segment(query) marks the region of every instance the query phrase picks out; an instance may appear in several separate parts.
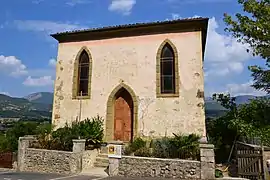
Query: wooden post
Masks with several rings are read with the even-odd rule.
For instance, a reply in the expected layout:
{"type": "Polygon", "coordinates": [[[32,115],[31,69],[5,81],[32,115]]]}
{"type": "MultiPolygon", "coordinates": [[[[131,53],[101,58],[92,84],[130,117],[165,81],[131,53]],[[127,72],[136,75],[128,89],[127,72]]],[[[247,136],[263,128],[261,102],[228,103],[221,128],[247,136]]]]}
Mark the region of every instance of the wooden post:
{"type": "Polygon", "coordinates": [[[263,178],[261,179],[268,180],[269,179],[269,175],[267,166],[266,161],[266,159],[264,153],[264,149],[263,142],[261,142],[261,152],[262,158],[261,159],[262,163],[262,167],[261,167],[263,172],[262,173],[263,178]]]}

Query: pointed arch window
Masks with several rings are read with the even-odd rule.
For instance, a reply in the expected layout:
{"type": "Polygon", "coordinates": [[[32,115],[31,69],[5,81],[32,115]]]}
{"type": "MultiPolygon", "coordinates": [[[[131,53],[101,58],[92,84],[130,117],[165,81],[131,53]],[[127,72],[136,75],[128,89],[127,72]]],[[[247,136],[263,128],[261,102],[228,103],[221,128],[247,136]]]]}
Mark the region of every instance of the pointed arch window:
{"type": "Polygon", "coordinates": [[[167,93],[174,94],[175,92],[175,60],[173,50],[171,46],[167,43],[166,43],[162,50],[160,62],[160,72],[161,78],[160,76],[161,82],[161,93],[167,93]]]}
{"type": "Polygon", "coordinates": [[[73,87],[73,98],[90,98],[91,88],[91,82],[92,60],[90,52],[88,51],[86,47],[85,47],[81,49],[76,58],[74,68],[73,87]]]}
{"type": "Polygon", "coordinates": [[[159,51],[157,57],[157,96],[160,97],[172,96],[173,97],[179,96],[179,87],[178,58],[176,48],[169,40],[165,40],[162,44],[159,49],[159,51]]]}
{"type": "Polygon", "coordinates": [[[77,95],[80,96],[88,96],[88,92],[89,76],[89,67],[90,61],[89,63],[89,58],[85,50],[81,53],[79,60],[78,73],[79,71],[78,78],[78,88],[77,95]]]}

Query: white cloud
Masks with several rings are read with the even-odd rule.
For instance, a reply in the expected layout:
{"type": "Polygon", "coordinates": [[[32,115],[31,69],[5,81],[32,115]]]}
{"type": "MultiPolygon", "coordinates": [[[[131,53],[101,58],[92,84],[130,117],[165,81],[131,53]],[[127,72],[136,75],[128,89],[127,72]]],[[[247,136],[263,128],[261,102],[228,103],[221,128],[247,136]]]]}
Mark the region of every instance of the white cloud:
{"type": "Polygon", "coordinates": [[[260,96],[265,95],[267,94],[263,91],[259,91],[255,89],[252,87],[251,86],[253,83],[252,79],[251,81],[245,82],[247,83],[237,84],[228,84],[226,85],[226,89],[228,89],[228,91],[231,95],[235,96],[240,95],[253,95],[260,96]]]}
{"type": "Polygon", "coordinates": [[[56,59],[52,58],[53,59],[50,59],[48,64],[50,65],[48,66],[55,67],[56,65],[56,59]]]}
{"type": "Polygon", "coordinates": [[[171,14],[172,18],[172,19],[176,20],[174,19],[180,19],[182,17],[177,13],[173,13],[171,14]]]}
{"type": "Polygon", "coordinates": [[[0,73],[4,73],[13,76],[19,76],[27,74],[27,70],[26,66],[22,63],[22,61],[18,59],[14,56],[6,56],[0,55],[0,73]]]}
{"type": "Polygon", "coordinates": [[[217,32],[218,27],[219,27],[217,22],[214,17],[209,20],[208,34],[207,39],[205,57],[205,63],[207,68],[205,73],[207,78],[209,78],[212,76],[225,76],[231,74],[241,74],[244,68],[244,63],[253,57],[248,53],[246,51],[247,46],[240,43],[238,43],[236,39],[230,36],[217,32]]]}
{"type": "Polygon", "coordinates": [[[124,15],[128,15],[130,14],[133,7],[136,3],[136,0],[112,0],[111,4],[110,4],[108,9],[111,11],[113,11],[121,13],[124,15]]]}
{"type": "Polygon", "coordinates": [[[65,3],[65,4],[69,6],[73,6],[81,4],[87,4],[92,2],[88,0],[70,0],[65,3]]]}
{"type": "Polygon", "coordinates": [[[43,32],[48,34],[52,34],[52,33],[68,31],[82,29],[86,29],[86,27],[77,24],[67,23],[57,22],[51,21],[33,20],[15,20],[14,22],[16,27],[21,30],[34,31],[39,32],[43,32]]]}
{"type": "MultiPolygon", "coordinates": [[[[247,53],[246,50],[249,47],[240,43],[234,38],[228,35],[223,34],[218,32],[219,25],[214,16],[209,21],[206,46],[205,55],[205,76],[207,81],[212,77],[218,77],[230,75],[241,74],[244,69],[244,63],[252,58],[251,54],[247,53]]],[[[172,13],[171,16],[172,19],[176,19],[183,18],[177,13],[172,13]]],[[[201,16],[196,15],[189,18],[197,18],[201,16]]],[[[174,1],[176,0],[172,0],[170,2],[174,1]]]]}
{"type": "MultiPolygon", "coordinates": [[[[87,4],[93,2],[90,0],[64,0],[60,1],[58,0],[58,3],[61,4],[62,4],[70,6],[74,6],[82,4],[87,4]]],[[[46,0],[33,0],[32,3],[36,4],[40,4],[44,2],[46,0]]],[[[50,1],[50,3],[54,2],[55,3],[54,1],[50,1]]]]}
{"type": "Polygon", "coordinates": [[[243,83],[232,83],[226,84],[222,87],[212,86],[206,87],[206,95],[207,97],[211,97],[214,93],[219,93],[228,94],[228,92],[231,96],[248,95],[261,96],[266,95],[266,92],[257,90],[251,86],[253,83],[253,81],[251,80],[243,83]]]}
{"type": "Polygon", "coordinates": [[[34,78],[30,76],[29,75],[23,83],[24,85],[29,86],[50,86],[54,83],[54,79],[53,81],[52,76],[45,76],[37,78],[34,78]]]}
{"type": "Polygon", "coordinates": [[[7,96],[11,96],[8,92],[2,91],[0,91],[0,94],[7,95],[7,96]]]}

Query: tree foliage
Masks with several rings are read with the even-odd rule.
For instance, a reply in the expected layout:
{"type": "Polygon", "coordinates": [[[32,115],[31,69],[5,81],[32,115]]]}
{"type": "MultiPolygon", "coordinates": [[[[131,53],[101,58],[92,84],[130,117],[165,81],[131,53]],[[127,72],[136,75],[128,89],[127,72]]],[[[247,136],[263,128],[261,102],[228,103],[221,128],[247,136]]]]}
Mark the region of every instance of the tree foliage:
{"type": "Polygon", "coordinates": [[[232,146],[235,141],[243,138],[246,139],[250,139],[259,138],[266,145],[270,146],[270,100],[267,98],[259,98],[251,100],[249,103],[237,106],[235,102],[235,98],[230,97],[230,95],[218,94],[214,94],[212,99],[216,99],[222,105],[229,110],[226,115],[216,119],[208,119],[207,124],[207,133],[211,142],[211,143],[215,144],[216,150],[217,161],[222,162],[227,161],[232,146]]]}
{"type": "Polygon", "coordinates": [[[18,141],[19,137],[22,137],[26,135],[35,135],[38,141],[30,146],[36,148],[72,151],[73,144],[72,139],[86,139],[86,146],[90,146],[93,148],[99,147],[102,142],[103,134],[103,121],[102,117],[98,116],[79,122],[75,122],[71,125],[67,125],[54,131],[52,125],[49,123],[27,122],[21,121],[17,122],[9,129],[4,133],[0,134],[0,151],[13,151],[11,152],[17,151],[18,145],[18,141]]]}
{"type": "Polygon", "coordinates": [[[79,122],[73,122],[70,127],[67,123],[66,126],[65,126],[54,131],[52,131],[52,127],[46,126],[48,127],[44,126],[42,128],[38,129],[38,143],[33,146],[33,147],[38,148],[56,150],[72,151],[73,144],[72,140],[75,139],[86,139],[86,146],[89,147],[91,146],[93,148],[98,147],[101,145],[103,136],[103,118],[99,116],[89,119],[87,118],[86,120],[79,122]]]}
{"type": "Polygon", "coordinates": [[[270,63],[270,4],[270,0],[238,0],[238,4],[242,5],[243,10],[242,14],[236,12],[235,19],[234,19],[229,15],[225,13],[224,16],[224,20],[227,26],[226,31],[232,33],[233,36],[238,39],[238,41],[248,45],[247,51],[251,51],[254,56],[259,56],[266,60],[266,67],[252,66],[249,67],[252,73],[252,75],[255,81],[256,82],[252,85],[257,89],[263,90],[270,94],[270,69],[269,71],[270,63]]]}
{"type": "Polygon", "coordinates": [[[15,122],[14,126],[7,130],[8,131],[4,134],[0,135],[0,151],[16,151],[18,147],[18,141],[19,137],[22,137],[26,135],[32,135],[36,134],[36,130],[39,125],[39,123],[33,122],[22,122],[20,121],[16,123],[15,122]]]}

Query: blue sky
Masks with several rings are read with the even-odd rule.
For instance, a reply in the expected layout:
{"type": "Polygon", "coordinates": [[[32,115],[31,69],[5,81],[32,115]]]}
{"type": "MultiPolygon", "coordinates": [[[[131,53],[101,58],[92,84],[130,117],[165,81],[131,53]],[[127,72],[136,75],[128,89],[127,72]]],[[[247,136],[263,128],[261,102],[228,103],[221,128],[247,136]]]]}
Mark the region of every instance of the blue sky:
{"type": "Polygon", "coordinates": [[[24,96],[34,92],[53,91],[53,83],[55,76],[55,60],[57,52],[57,41],[50,37],[49,34],[62,31],[131,23],[141,22],[160,21],[169,19],[184,18],[197,16],[210,17],[204,69],[205,73],[205,91],[207,96],[215,92],[228,92],[234,95],[245,94],[251,94],[260,95],[264,92],[259,92],[250,87],[253,81],[246,66],[254,64],[263,64],[264,61],[247,54],[245,50],[246,46],[238,43],[231,37],[223,31],[225,25],[222,19],[225,12],[229,14],[234,14],[241,11],[241,7],[238,5],[236,0],[125,0],[25,0],[21,1],[17,0],[1,0],[0,10],[0,92],[13,96],[24,96]]]}

